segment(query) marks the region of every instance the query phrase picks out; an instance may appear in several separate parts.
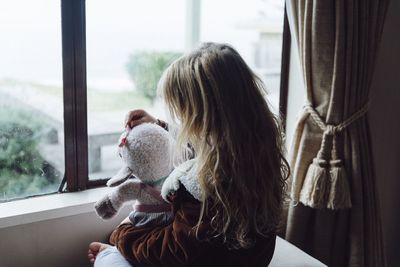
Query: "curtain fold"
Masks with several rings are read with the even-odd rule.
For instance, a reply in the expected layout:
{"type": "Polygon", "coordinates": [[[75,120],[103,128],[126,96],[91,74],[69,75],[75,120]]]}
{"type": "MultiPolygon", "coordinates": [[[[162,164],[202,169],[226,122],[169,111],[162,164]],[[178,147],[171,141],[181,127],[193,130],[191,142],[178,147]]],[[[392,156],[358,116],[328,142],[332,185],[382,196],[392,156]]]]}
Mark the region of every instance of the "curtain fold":
{"type": "MultiPolygon", "coordinates": [[[[378,197],[375,182],[367,116],[363,114],[341,132],[336,134],[337,153],[342,160],[347,176],[346,180],[350,189],[351,207],[334,210],[326,208],[312,208],[300,202],[300,195],[304,186],[308,168],[320,149],[323,131],[305,111],[297,124],[290,154],[290,161],[292,169],[291,192],[292,203],[289,207],[286,228],[286,239],[329,266],[384,266],[385,262],[383,249],[378,197]]],[[[364,107],[369,101],[369,90],[384,22],[388,0],[286,0],[287,12],[293,40],[299,52],[307,98],[309,103],[327,125],[338,125],[364,107]]]]}

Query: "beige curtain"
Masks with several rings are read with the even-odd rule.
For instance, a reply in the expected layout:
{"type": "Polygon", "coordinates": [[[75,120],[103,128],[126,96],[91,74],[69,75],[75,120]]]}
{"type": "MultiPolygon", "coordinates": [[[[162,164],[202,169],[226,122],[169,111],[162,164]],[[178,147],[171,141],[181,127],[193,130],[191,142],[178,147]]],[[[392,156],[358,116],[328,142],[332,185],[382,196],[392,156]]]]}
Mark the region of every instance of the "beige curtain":
{"type": "MultiPolygon", "coordinates": [[[[308,168],[320,150],[323,131],[305,110],[297,125],[291,151],[291,165],[292,169],[291,192],[292,202],[288,211],[286,230],[286,239],[329,266],[385,266],[379,209],[370,142],[367,114],[362,114],[353,122],[336,135],[336,147],[338,156],[342,159],[351,200],[351,207],[336,209],[324,207],[310,207],[303,204],[300,200],[308,168]]],[[[319,115],[326,125],[338,125],[366,106],[369,100],[369,92],[376,55],[380,41],[388,0],[287,0],[286,4],[292,37],[298,47],[308,102],[319,115]]],[[[328,195],[329,191],[323,192],[328,195]]]]}

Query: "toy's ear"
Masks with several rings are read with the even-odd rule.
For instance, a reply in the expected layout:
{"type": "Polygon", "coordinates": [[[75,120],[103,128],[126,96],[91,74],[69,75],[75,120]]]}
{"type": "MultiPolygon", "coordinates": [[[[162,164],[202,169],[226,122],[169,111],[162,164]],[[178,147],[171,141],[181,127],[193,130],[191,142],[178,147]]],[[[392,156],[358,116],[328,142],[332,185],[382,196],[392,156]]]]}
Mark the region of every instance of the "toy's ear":
{"type": "Polygon", "coordinates": [[[116,186],[124,182],[132,176],[132,171],[127,166],[123,166],[118,172],[118,173],[111,178],[107,183],[107,186],[111,187],[116,186]]]}

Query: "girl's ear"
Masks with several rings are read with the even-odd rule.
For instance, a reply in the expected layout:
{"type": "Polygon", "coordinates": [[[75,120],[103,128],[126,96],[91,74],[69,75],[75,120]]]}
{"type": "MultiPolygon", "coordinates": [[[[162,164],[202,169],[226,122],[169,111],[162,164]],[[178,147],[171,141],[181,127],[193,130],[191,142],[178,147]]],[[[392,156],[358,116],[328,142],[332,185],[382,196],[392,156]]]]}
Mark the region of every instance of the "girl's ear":
{"type": "Polygon", "coordinates": [[[119,170],[117,174],[112,177],[107,183],[107,186],[112,187],[117,186],[122,183],[124,182],[132,176],[132,172],[129,167],[125,165],[119,170]]]}

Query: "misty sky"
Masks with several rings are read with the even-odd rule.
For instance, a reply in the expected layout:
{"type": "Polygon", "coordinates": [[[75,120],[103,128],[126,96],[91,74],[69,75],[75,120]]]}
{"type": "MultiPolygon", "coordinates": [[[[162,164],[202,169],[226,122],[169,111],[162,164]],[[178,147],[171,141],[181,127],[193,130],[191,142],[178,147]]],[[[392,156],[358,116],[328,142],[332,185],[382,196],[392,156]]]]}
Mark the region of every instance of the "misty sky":
{"type": "MultiPolygon", "coordinates": [[[[89,86],[100,87],[126,87],[130,85],[125,69],[129,54],[137,50],[142,50],[183,51],[185,46],[185,0],[87,0],[87,59],[88,81],[89,86]]],[[[61,84],[62,76],[61,53],[61,34],[60,1],[54,0],[17,0],[7,1],[1,0],[0,5],[0,79],[8,78],[54,84],[61,84]]],[[[281,21],[283,12],[283,5],[281,0],[203,0],[201,7],[201,41],[229,42],[240,51],[245,58],[250,60],[253,42],[259,37],[256,30],[239,26],[249,21],[261,18],[265,16],[275,21],[281,21]]]]}

